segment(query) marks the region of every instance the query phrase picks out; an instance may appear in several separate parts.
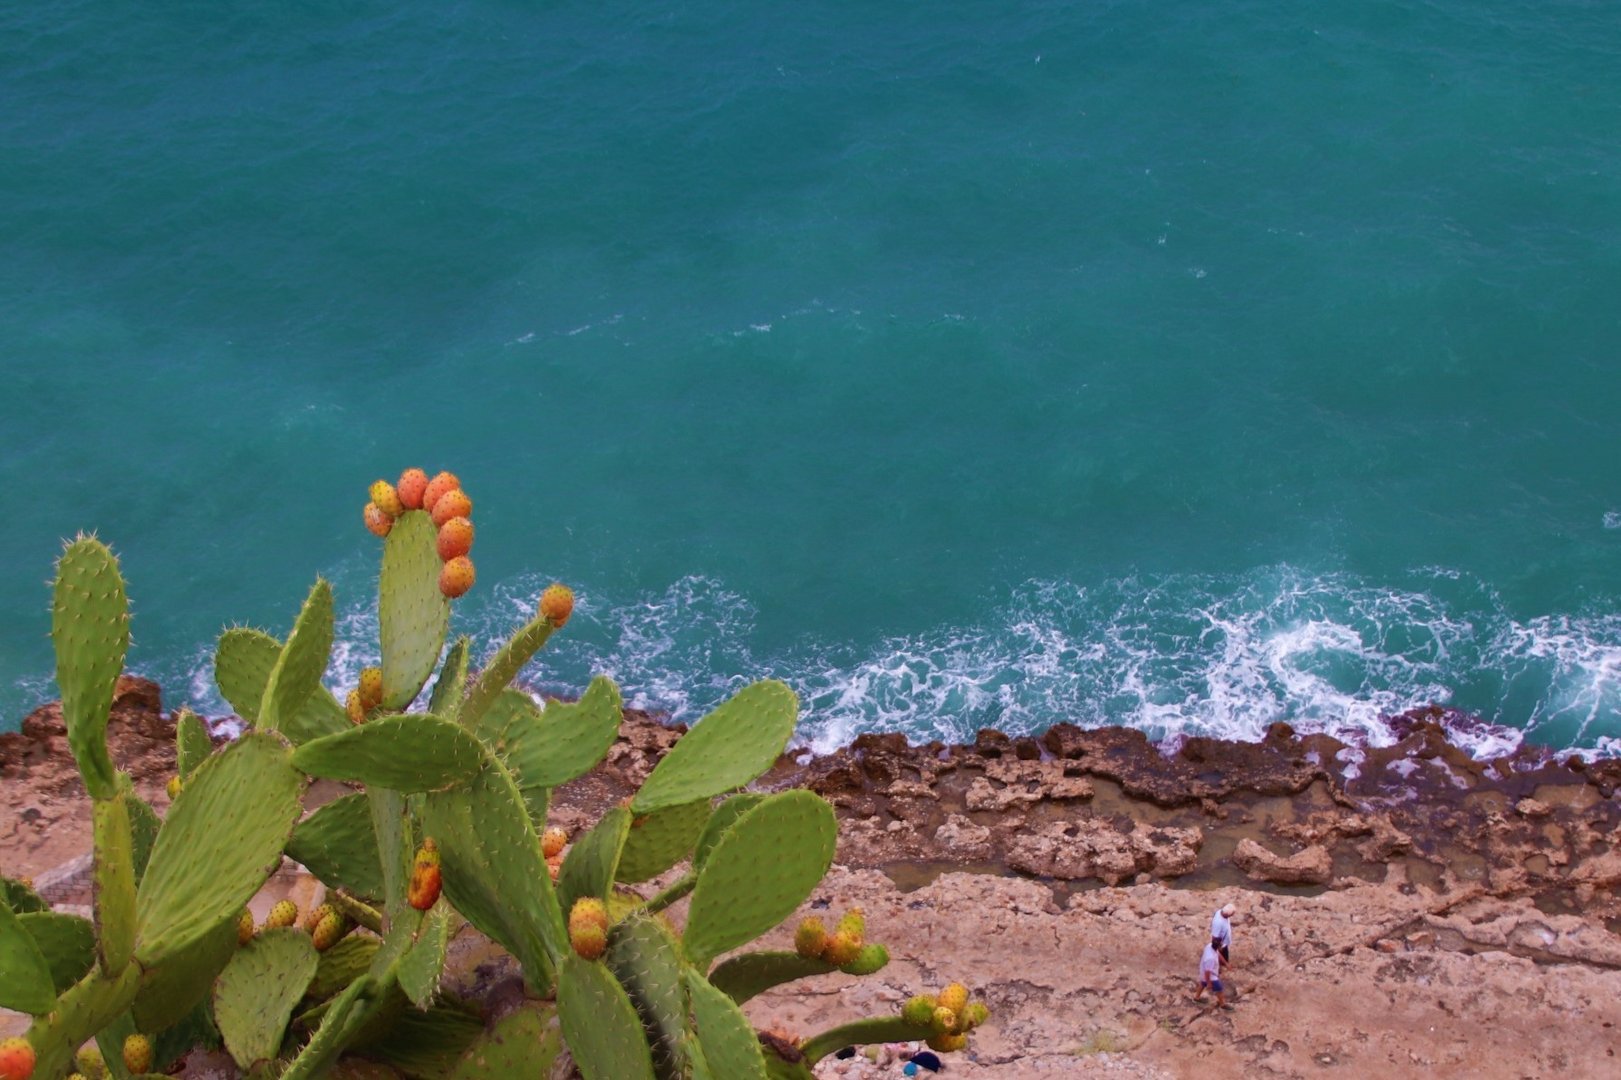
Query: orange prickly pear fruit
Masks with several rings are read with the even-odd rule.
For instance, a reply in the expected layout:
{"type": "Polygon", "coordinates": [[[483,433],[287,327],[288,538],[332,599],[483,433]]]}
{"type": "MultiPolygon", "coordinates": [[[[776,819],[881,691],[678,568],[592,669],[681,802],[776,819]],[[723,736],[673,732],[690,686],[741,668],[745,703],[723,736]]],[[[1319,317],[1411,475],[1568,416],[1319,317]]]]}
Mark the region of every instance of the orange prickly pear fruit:
{"type": "Polygon", "coordinates": [[[474,527],[467,517],[451,517],[439,529],[436,542],[439,557],[445,561],[467,555],[472,547],[474,536],[474,527]]]}
{"type": "Polygon", "coordinates": [[[324,952],[343,938],[351,928],[348,919],[342,914],[336,911],[329,911],[312,930],[312,943],[317,952],[324,952]]]}
{"type": "Polygon", "coordinates": [[[357,689],[349,692],[346,698],[345,709],[350,720],[355,724],[364,724],[368,711],[359,690],[357,689]]]}
{"type": "Polygon", "coordinates": [[[540,614],[548,620],[554,627],[561,628],[568,620],[573,610],[574,598],[571,590],[566,586],[555,582],[542,593],[539,603],[540,614]]]}
{"type": "Polygon", "coordinates": [[[796,953],[803,958],[810,959],[820,958],[827,947],[829,936],[821,919],[816,917],[807,917],[801,921],[796,930],[794,938],[794,945],[796,953]]]}
{"type": "Polygon", "coordinates": [[[562,859],[560,856],[546,860],[550,879],[552,883],[556,883],[560,873],[562,859]]]}
{"type": "Polygon", "coordinates": [[[969,991],[963,984],[954,982],[942,989],[938,996],[938,1002],[940,1006],[960,1015],[968,1004],[969,991]]]}
{"type": "Polygon", "coordinates": [[[363,510],[363,517],[367,530],[379,537],[387,537],[393,526],[393,519],[384,513],[376,504],[368,502],[363,510]]]}
{"type": "Polygon", "coordinates": [[[570,942],[576,953],[584,959],[595,960],[601,956],[606,947],[606,932],[609,924],[608,913],[603,902],[595,898],[587,897],[576,901],[569,914],[568,927],[570,942]]]}
{"type": "Polygon", "coordinates": [[[845,914],[839,921],[835,928],[835,934],[842,933],[847,934],[859,944],[864,942],[865,925],[864,914],[860,908],[854,908],[845,914]]]}
{"type": "Polygon", "coordinates": [[[435,526],[442,527],[448,521],[457,517],[470,517],[473,507],[472,500],[460,488],[443,493],[433,505],[431,516],[435,526]]]}
{"type": "Polygon", "coordinates": [[[541,838],[542,851],[545,858],[550,859],[560,854],[566,845],[567,841],[567,832],[562,828],[555,826],[549,826],[544,831],[541,838]]]}
{"type": "Polygon", "coordinates": [[[172,801],[177,798],[183,787],[183,782],[177,774],[169,780],[166,786],[166,791],[169,798],[172,801]]]}
{"type": "Polygon", "coordinates": [[[441,471],[426,485],[420,506],[431,513],[439,499],[447,492],[460,489],[460,481],[454,474],[447,471],[441,471]]]}
{"type": "Polygon", "coordinates": [[[265,930],[293,926],[298,920],[298,907],[292,900],[283,900],[278,902],[273,906],[266,919],[264,925],[265,930]]]}
{"type": "Polygon", "coordinates": [[[456,599],[468,592],[477,578],[473,562],[466,556],[461,556],[444,563],[439,578],[439,589],[444,596],[451,599],[456,599]]]}
{"type": "Polygon", "coordinates": [[[358,684],[358,690],[362,703],[368,711],[380,705],[383,699],[383,674],[380,667],[365,667],[360,672],[358,684]]]}
{"type": "Polygon", "coordinates": [[[396,490],[403,507],[408,510],[422,508],[424,495],[429,483],[428,478],[424,471],[418,468],[409,468],[402,473],[396,485],[396,490]]]}
{"type": "Polygon", "coordinates": [[[126,1068],[130,1073],[142,1074],[150,1071],[153,1059],[153,1050],[150,1042],[144,1035],[134,1034],[127,1037],[122,1046],[122,1056],[126,1068]]]}
{"type": "Polygon", "coordinates": [[[442,883],[440,857],[434,839],[426,838],[415,857],[411,877],[408,887],[408,903],[416,910],[425,911],[432,907],[440,895],[442,883]]]}
{"type": "Polygon", "coordinates": [[[384,480],[380,479],[373,482],[369,490],[371,503],[390,519],[398,518],[405,510],[395,486],[384,480]]]}
{"type": "Polygon", "coordinates": [[[907,1000],[903,1006],[901,1014],[903,1019],[908,1023],[919,1027],[932,1027],[934,1010],[937,1006],[935,999],[927,995],[917,995],[907,1000]]]}
{"type": "Polygon", "coordinates": [[[936,1034],[927,1039],[927,1044],[930,1048],[942,1053],[958,1052],[967,1046],[967,1036],[963,1034],[947,1034],[936,1034]]]}
{"type": "Polygon", "coordinates": [[[971,1030],[983,1023],[989,1018],[989,1008],[980,1001],[968,1004],[965,1009],[959,1013],[961,1027],[964,1031],[971,1030]]]}
{"type": "Polygon", "coordinates": [[[35,1070],[36,1054],[31,1044],[26,1038],[13,1037],[0,1041],[0,1080],[29,1080],[35,1070]]]}
{"type": "Polygon", "coordinates": [[[860,954],[862,943],[847,932],[837,930],[828,940],[822,958],[835,966],[843,967],[854,962],[860,954]]]}
{"type": "Polygon", "coordinates": [[[239,917],[237,927],[237,938],[239,946],[245,946],[255,936],[255,928],[253,916],[250,910],[244,908],[239,917]]]}
{"type": "Polygon", "coordinates": [[[338,910],[331,903],[323,903],[314,907],[307,913],[302,922],[302,928],[311,933],[324,917],[338,910]]]}

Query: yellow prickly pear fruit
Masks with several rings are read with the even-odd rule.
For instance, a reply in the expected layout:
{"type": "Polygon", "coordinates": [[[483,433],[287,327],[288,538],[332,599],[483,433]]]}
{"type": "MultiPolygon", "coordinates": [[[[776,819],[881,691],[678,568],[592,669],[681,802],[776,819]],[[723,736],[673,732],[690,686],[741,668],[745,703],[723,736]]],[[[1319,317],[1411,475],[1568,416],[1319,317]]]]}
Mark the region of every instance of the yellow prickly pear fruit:
{"type": "Polygon", "coordinates": [[[916,995],[906,1001],[902,1008],[901,1014],[903,1019],[908,1023],[918,1027],[928,1027],[932,1025],[934,1011],[937,1006],[935,999],[927,995],[916,995]]]}
{"type": "Polygon", "coordinates": [[[597,960],[606,948],[606,933],[608,925],[608,915],[605,905],[598,899],[589,897],[577,900],[570,912],[568,920],[568,929],[571,945],[577,954],[587,960],[597,960]]]}
{"type": "Polygon", "coordinates": [[[409,468],[402,473],[396,485],[396,489],[402,505],[406,509],[420,509],[423,504],[423,498],[429,483],[428,478],[424,471],[418,468],[409,468]]]}
{"type": "Polygon", "coordinates": [[[395,487],[385,480],[380,479],[373,482],[369,490],[371,502],[385,515],[392,519],[397,518],[404,512],[405,508],[395,487]]]}
{"type": "Polygon", "coordinates": [[[425,488],[421,503],[422,509],[431,512],[441,497],[447,492],[460,489],[460,481],[454,474],[447,471],[442,471],[431,480],[425,488]]]}
{"type": "Polygon", "coordinates": [[[358,689],[350,691],[346,698],[345,709],[350,720],[357,725],[365,722],[368,711],[360,692],[358,689]]]}
{"type": "Polygon", "coordinates": [[[987,1006],[981,1002],[972,1002],[960,1014],[960,1026],[963,1031],[971,1030],[988,1020],[990,1014],[987,1006]]]}
{"type": "Polygon", "coordinates": [[[469,553],[474,541],[474,527],[467,517],[451,517],[439,529],[436,539],[437,552],[441,559],[446,561],[469,553]]]}
{"type": "Polygon", "coordinates": [[[383,674],[380,667],[364,667],[359,674],[358,691],[362,705],[369,711],[380,705],[383,699],[383,674]]]}
{"type": "Polygon", "coordinates": [[[541,845],[543,856],[548,860],[560,854],[563,850],[567,843],[567,833],[564,829],[554,826],[549,826],[544,831],[541,838],[541,845]]]}
{"type": "Polygon", "coordinates": [[[376,504],[368,502],[363,510],[363,519],[368,530],[378,537],[386,537],[393,527],[394,519],[385,514],[376,504]]]}
{"type": "Polygon", "coordinates": [[[77,1052],[74,1059],[77,1070],[90,1080],[103,1080],[107,1074],[107,1068],[103,1057],[98,1047],[94,1045],[87,1045],[77,1052]]]}
{"type": "Polygon", "coordinates": [[[435,526],[442,528],[446,522],[456,517],[470,518],[474,503],[460,488],[443,493],[434,503],[431,512],[431,517],[435,526]]]}
{"type": "Polygon", "coordinates": [[[254,938],[255,928],[253,916],[250,910],[244,908],[239,917],[237,927],[237,938],[239,946],[244,946],[254,938]]]}
{"type": "Polygon", "coordinates": [[[938,995],[938,1002],[940,1006],[960,1014],[968,1004],[969,992],[965,985],[954,982],[943,988],[938,995]]]}
{"type": "Polygon", "coordinates": [[[0,1041],[0,1080],[29,1080],[35,1070],[36,1058],[35,1050],[27,1039],[19,1037],[12,1037],[0,1041]]]}
{"type": "Polygon", "coordinates": [[[861,942],[846,932],[837,931],[829,937],[822,958],[835,966],[842,967],[854,962],[859,956],[862,946],[861,942]]]}
{"type": "Polygon", "coordinates": [[[312,929],[312,943],[317,952],[324,952],[343,938],[351,928],[348,919],[339,912],[331,911],[312,929]]]}
{"type": "Polygon", "coordinates": [[[807,917],[801,921],[795,931],[794,942],[795,951],[801,958],[812,959],[820,958],[827,947],[829,936],[821,919],[816,917],[807,917]]]}
{"type": "Polygon", "coordinates": [[[439,578],[439,589],[444,596],[451,599],[459,598],[471,588],[476,578],[474,563],[466,556],[460,556],[444,563],[439,578]]]}
{"type": "Polygon", "coordinates": [[[442,885],[441,868],[441,859],[434,840],[427,837],[415,857],[411,877],[408,887],[408,903],[416,910],[425,911],[432,907],[439,897],[442,885]]]}
{"type": "Polygon", "coordinates": [[[963,1034],[940,1034],[932,1036],[927,1039],[927,1045],[932,1049],[942,1053],[948,1053],[960,1051],[967,1046],[967,1036],[963,1034]]]}
{"type": "Polygon", "coordinates": [[[169,780],[166,786],[166,791],[169,799],[172,801],[177,798],[183,787],[183,783],[180,777],[176,775],[169,780]]]}
{"type": "Polygon", "coordinates": [[[954,1011],[943,1006],[937,1006],[934,1011],[930,1023],[931,1029],[937,1034],[948,1034],[956,1030],[957,1022],[957,1017],[954,1011]]]}
{"type": "Polygon", "coordinates": [[[556,883],[560,873],[562,858],[559,856],[546,859],[550,879],[552,883],[556,883]]]}
{"type": "Polygon", "coordinates": [[[122,1046],[122,1056],[126,1069],[131,1073],[142,1074],[150,1071],[153,1059],[153,1050],[150,1042],[144,1035],[134,1034],[127,1037],[122,1046]]]}
{"type": "Polygon", "coordinates": [[[283,900],[278,902],[273,906],[266,919],[264,925],[265,930],[293,926],[298,920],[298,907],[292,900],[283,900]]]}
{"type": "Polygon", "coordinates": [[[83,1073],[75,1072],[68,1075],[67,1080],[89,1080],[83,1073]]]}
{"type": "Polygon", "coordinates": [[[314,907],[307,913],[302,921],[302,927],[305,931],[313,933],[315,928],[323,918],[337,910],[331,903],[323,903],[314,907]]]}
{"type": "Polygon", "coordinates": [[[853,908],[841,918],[835,928],[835,934],[844,933],[856,940],[858,944],[864,942],[865,925],[864,914],[860,908],[853,908]]]}
{"type": "Polygon", "coordinates": [[[554,583],[543,591],[539,603],[540,614],[555,627],[560,628],[568,621],[574,607],[574,598],[571,589],[560,583],[554,583]]]}

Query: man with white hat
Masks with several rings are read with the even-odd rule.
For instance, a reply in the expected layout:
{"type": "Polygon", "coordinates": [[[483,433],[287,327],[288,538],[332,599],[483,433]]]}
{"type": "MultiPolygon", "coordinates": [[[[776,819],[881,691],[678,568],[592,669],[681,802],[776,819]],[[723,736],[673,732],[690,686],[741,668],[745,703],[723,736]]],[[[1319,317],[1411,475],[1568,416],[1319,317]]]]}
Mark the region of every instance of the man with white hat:
{"type": "Polygon", "coordinates": [[[1223,966],[1230,962],[1230,949],[1232,932],[1230,920],[1236,910],[1235,904],[1229,902],[1216,911],[1212,919],[1210,935],[1214,944],[1218,944],[1223,966]]]}

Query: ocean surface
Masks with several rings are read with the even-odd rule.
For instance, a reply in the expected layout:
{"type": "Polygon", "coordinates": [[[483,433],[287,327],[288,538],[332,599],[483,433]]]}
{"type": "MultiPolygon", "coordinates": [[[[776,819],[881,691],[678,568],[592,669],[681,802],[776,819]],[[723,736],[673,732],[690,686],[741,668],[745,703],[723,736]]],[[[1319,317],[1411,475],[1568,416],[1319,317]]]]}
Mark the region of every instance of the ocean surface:
{"type": "Polygon", "coordinates": [[[0,728],[54,695],[46,581],[61,538],[93,528],[120,553],[136,611],[131,666],[213,715],[212,642],[222,627],[247,622],[282,635],[318,573],[338,590],[341,641],[329,682],[342,691],[375,653],[377,543],[360,523],[367,483],[412,465],[458,472],[476,503],[478,584],[453,617],[488,652],[554,578],[576,586],[578,613],[525,678],[563,693],[606,671],[639,703],[690,721],[745,680],[776,675],[801,692],[803,742],[825,748],[872,729],[960,739],[985,726],[1029,733],[1061,720],[1254,738],[1273,720],[1381,742],[1383,715],[1437,700],[1503,725],[1476,749],[1529,740],[1605,752],[1621,734],[1621,20],[1613,3],[1569,0],[1385,0],[1381,2],[624,4],[173,2],[138,6],[63,0],[0,9],[0,728]]]}

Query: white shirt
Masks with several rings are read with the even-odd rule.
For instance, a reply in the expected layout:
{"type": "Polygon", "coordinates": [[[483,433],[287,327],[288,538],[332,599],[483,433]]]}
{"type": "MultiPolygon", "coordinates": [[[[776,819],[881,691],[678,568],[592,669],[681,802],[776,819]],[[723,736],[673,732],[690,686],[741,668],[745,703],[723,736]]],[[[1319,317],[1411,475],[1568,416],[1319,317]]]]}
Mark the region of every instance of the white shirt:
{"type": "Polygon", "coordinates": [[[1219,977],[1220,957],[1215,945],[1207,944],[1202,955],[1200,965],[1200,981],[1204,982],[1207,975],[1213,978],[1219,977]]]}
{"type": "Polygon", "coordinates": [[[1218,908],[1212,920],[1210,936],[1214,939],[1219,939],[1225,947],[1231,948],[1231,923],[1218,908]]]}

